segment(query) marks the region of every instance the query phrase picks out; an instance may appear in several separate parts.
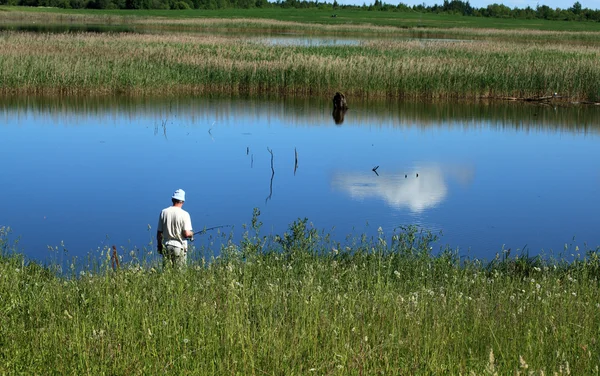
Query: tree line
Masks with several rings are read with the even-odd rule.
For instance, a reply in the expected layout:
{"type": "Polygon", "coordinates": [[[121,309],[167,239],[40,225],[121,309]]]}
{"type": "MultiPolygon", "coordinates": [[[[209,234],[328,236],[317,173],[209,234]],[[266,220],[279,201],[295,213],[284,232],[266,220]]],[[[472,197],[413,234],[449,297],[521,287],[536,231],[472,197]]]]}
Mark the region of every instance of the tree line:
{"type": "Polygon", "coordinates": [[[544,5],[538,5],[534,8],[529,7],[523,8],[511,8],[502,4],[494,3],[482,8],[476,8],[470,5],[469,1],[455,0],[444,0],[442,4],[437,4],[430,6],[423,4],[411,6],[401,3],[394,5],[378,0],[368,5],[364,3],[360,5],[341,5],[335,0],[331,3],[317,0],[277,0],[273,3],[266,0],[0,0],[0,5],[37,6],[77,9],[87,8],[92,9],[193,9],[258,8],[315,8],[332,10],[341,9],[351,9],[375,11],[414,11],[424,13],[438,13],[480,17],[559,20],[568,21],[589,21],[600,22],[600,9],[583,8],[578,1],[568,8],[554,8],[544,5]]]}
{"type": "MultiPolygon", "coordinates": [[[[525,8],[511,8],[502,4],[493,3],[484,8],[475,8],[470,5],[469,1],[451,0],[453,1],[444,0],[443,5],[435,5],[428,7],[420,4],[409,9],[425,12],[455,14],[469,16],[504,18],[533,19],[559,20],[570,21],[593,21],[600,22],[600,9],[594,10],[582,7],[581,3],[577,1],[570,7],[564,9],[560,8],[552,8],[546,5],[537,5],[535,9],[528,6],[525,8]]],[[[387,5],[381,4],[382,9],[387,5]]],[[[375,0],[376,4],[380,0],[375,0]]]]}

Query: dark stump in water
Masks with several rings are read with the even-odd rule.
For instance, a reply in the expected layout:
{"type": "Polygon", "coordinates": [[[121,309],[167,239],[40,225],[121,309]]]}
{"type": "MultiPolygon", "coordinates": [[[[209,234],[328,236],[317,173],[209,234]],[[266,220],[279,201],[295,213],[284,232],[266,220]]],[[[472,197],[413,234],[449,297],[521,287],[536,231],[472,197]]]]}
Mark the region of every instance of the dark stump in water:
{"type": "Polygon", "coordinates": [[[340,93],[341,92],[337,92],[333,98],[333,111],[332,115],[334,119],[336,125],[341,125],[344,121],[344,116],[348,108],[346,99],[344,94],[340,93]]]}
{"type": "Polygon", "coordinates": [[[334,110],[338,109],[342,110],[346,110],[348,108],[346,99],[344,94],[340,93],[341,92],[336,92],[335,96],[333,98],[333,104],[334,110]]]}

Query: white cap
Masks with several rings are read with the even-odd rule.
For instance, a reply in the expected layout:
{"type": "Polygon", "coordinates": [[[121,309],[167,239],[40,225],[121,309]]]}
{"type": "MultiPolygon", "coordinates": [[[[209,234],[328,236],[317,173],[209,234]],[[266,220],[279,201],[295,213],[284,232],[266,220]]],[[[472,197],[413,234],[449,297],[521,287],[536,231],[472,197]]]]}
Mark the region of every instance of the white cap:
{"type": "Polygon", "coordinates": [[[181,189],[179,189],[175,191],[172,197],[174,199],[180,201],[185,201],[185,191],[181,189]]]}

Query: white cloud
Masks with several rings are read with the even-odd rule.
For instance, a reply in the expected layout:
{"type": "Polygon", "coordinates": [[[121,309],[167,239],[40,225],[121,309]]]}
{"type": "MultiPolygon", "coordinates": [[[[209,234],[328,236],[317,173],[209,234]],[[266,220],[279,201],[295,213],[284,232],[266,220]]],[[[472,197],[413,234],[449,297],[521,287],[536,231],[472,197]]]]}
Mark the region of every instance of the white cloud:
{"type": "Polygon", "coordinates": [[[407,208],[414,213],[420,213],[427,209],[433,208],[440,204],[447,197],[448,189],[445,179],[451,176],[464,185],[468,184],[472,181],[474,173],[473,168],[461,166],[447,166],[443,168],[436,164],[420,167],[406,173],[392,173],[386,172],[382,169],[378,169],[379,177],[373,172],[337,172],[333,174],[331,184],[334,189],[345,192],[355,199],[362,200],[373,198],[383,199],[389,206],[399,210],[407,208]]]}
{"type": "Polygon", "coordinates": [[[435,166],[418,169],[420,176],[416,177],[417,171],[406,174],[399,173],[389,175],[380,170],[382,176],[376,176],[374,172],[366,173],[335,173],[332,178],[332,188],[347,192],[353,199],[381,198],[390,206],[399,209],[407,208],[413,212],[421,212],[426,209],[434,207],[444,200],[447,194],[447,188],[441,168],[435,166]]]}

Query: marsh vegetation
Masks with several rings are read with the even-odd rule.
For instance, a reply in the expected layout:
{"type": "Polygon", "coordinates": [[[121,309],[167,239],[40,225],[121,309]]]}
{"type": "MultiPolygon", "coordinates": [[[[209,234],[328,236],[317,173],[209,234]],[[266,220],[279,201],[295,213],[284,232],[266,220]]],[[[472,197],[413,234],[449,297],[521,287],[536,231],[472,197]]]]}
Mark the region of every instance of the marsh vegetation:
{"type": "MultiPolygon", "coordinates": [[[[120,33],[98,34],[83,33],[45,34],[5,31],[1,33],[3,48],[0,53],[1,83],[0,89],[3,93],[42,94],[142,94],[197,93],[201,94],[327,96],[340,90],[353,98],[414,98],[433,99],[528,98],[550,96],[556,93],[567,101],[598,101],[600,94],[600,46],[596,43],[598,32],[529,31],[470,29],[450,30],[438,29],[434,32],[461,37],[457,40],[436,40],[389,37],[407,32],[394,27],[352,26],[353,32],[384,35],[388,37],[364,42],[354,46],[287,46],[269,45],[231,34],[200,34],[189,30],[230,30],[234,23],[237,31],[261,30],[293,30],[311,33],[348,33],[349,26],[306,24],[284,21],[247,19],[227,20],[203,19],[142,19],[144,23],[162,24],[171,27],[178,24],[189,31],[145,34],[120,33]]],[[[35,13],[39,17],[58,17],[53,14],[35,13]]]]}
{"type": "Polygon", "coordinates": [[[487,41],[435,42],[409,40],[373,42],[360,46],[324,47],[315,48],[296,46],[267,46],[234,38],[187,35],[143,35],[121,34],[104,35],[82,34],[34,35],[7,31],[3,36],[3,47],[0,57],[3,93],[90,93],[191,93],[272,94],[309,96],[329,94],[342,87],[348,96],[363,97],[479,98],[484,97],[531,97],[548,95],[557,92],[568,99],[594,101],[598,99],[600,76],[600,47],[582,47],[563,44],[539,46],[487,41]]]}

